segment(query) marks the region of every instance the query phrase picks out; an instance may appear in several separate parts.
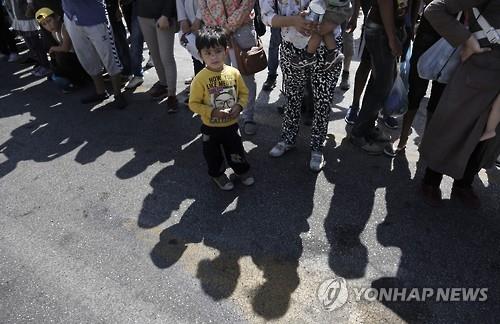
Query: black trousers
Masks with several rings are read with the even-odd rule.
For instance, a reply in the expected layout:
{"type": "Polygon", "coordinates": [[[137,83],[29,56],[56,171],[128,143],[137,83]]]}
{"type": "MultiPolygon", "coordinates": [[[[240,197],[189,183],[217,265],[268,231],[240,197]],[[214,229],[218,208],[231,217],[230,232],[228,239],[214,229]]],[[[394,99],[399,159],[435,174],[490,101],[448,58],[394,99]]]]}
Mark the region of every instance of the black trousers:
{"type": "Polygon", "coordinates": [[[8,22],[6,17],[6,13],[0,4],[0,53],[7,55],[14,53],[18,53],[18,51],[13,33],[10,31],[8,22]]]}
{"type": "MultiPolygon", "coordinates": [[[[453,185],[455,187],[459,187],[464,188],[472,186],[472,184],[476,176],[479,172],[481,168],[481,164],[484,152],[487,147],[488,140],[479,142],[475,149],[471,155],[468,162],[462,179],[455,179],[453,185]]],[[[435,171],[427,167],[426,169],[423,182],[428,185],[439,187],[443,178],[443,174],[435,171]]]]}
{"type": "Polygon", "coordinates": [[[243,174],[249,171],[250,167],[245,157],[245,153],[240,135],[238,133],[238,123],[227,127],[210,127],[202,124],[201,130],[203,143],[203,153],[208,165],[208,174],[212,177],[217,177],[222,175],[226,168],[224,159],[226,160],[228,165],[233,169],[236,174],[243,174]]]}
{"type": "MultiPolygon", "coordinates": [[[[417,67],[418,61],[422,54],[429,49],[432,45],[438,41],[441,37],[432,27],[426,18],[422,17],[416,36],[413,47],[412,55],[410,60],[409,89],[408,98],[409,102],[408,109],[415,111],[419,108],[421,100],[425,95],[430,81],[419,77],[417,67]]],[[[432,81],[431,95],[427,107],[428,119],[429,121],[436,108],[446,85],[436,81],[432,81]]]]}

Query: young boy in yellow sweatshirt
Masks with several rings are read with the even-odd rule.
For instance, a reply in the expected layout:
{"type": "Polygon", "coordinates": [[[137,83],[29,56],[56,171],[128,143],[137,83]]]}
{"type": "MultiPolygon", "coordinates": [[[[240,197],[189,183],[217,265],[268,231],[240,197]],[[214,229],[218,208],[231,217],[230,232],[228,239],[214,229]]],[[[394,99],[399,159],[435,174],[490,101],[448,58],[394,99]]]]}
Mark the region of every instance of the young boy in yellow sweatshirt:
{"type": "Polygon", "coordinates": [[[227,191],[233,189],[234,185],[225,174],[226,167],[224,158],[243,184],[247,186],[253,185],[255,179],[249,174],[250,166],[246,159],[244,150],[238,130],[238,121],[240,113],[247,104],[249,92],[238,70],[224,63],[227,53],[228,40],[227,36],[221,27],[210,27],[206,26],[199,31],[196,40],[196,46],[206,66],[196,75],[191,84],[189,102],[189,108],[194,112],[200,115],[202,122],[201,130],[203,142],[203,153],[208,165],[208,173],[220,189],[227,191]]]}

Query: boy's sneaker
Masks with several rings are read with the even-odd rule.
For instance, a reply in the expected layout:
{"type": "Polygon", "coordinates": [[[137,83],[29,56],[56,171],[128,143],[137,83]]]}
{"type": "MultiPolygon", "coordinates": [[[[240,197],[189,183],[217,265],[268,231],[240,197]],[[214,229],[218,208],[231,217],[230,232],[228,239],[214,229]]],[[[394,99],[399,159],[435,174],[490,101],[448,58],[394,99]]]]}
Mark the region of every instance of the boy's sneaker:
{"type": "Polygon", "coordinates": [[[33,76],[40,77],[45,77],[51,74],[52,73],[51,70],[42,66],[37,66],[39,67],[34,68],[31,73],[33,76]]]}
{"type": "Polygon", "coordinates": [[[498,160],[497,158],[495,165],[496,163],[496,166],[500,168],[500,157],[499,155],[498,160]]]}
{"type": "Polygon", "coordinates": [[[307,53],[309,52],[305,51],[300,54],[295,56],[291,59],[291,63],[298,66],[300,68],[304,68],[308,66],[310,66],[316,63],[316,58],[315,54],[307,53]]]}
{"type": "Polygon", "coordinates": [[[153,60],[151,56],[149,56],[149,58],[145,66],[146,69],[149,69],[154,67],[154,65],[153,60]]]}
{"type": "Polygon", "coordinates": [[[140,76],[135,76],[131,78],[125,86],[125,89],[130,90],[134,89],[138,87],[143,84],[144,80],[144,78],[140,76]]]}
{"type": "Polygon", "coordinates": [[[350,106],[344,119],[347,124],[352,125],[356,122],[358,117],[359,107],[355,106],[350,106]]]}
{"type": "Polygon", "coordinates": [[[225,174],[220,175],[222,176],[216,177],[212,177],[213,180],[218,187],[222,190],[226,191],[230,191],[234,189],[234,185],[225,174]]]}
{"type": "Polygon", "coordinates": [[[365,137],[361,136],[356,136],[351,133],[350,138],[351,143],[356,146],[360,148],[364,151],[370,155],[379,155],[383,153],[383,149],[384,149],[381,145],[375,142],[369,141],[366,140],[365,137]]]}
{"type": "Polygon", "coordinates": [[[88,104],[101,102],[109,98],[109,94],[105,91],[105,92],[101,94],[93,93],[93,94],[88,96],[81,99],[81,103],[84,104],[88,104]]]}
{"type": "Polygon", "coordinates": [[[325,59],[324,71],[326,71],[330,70],[338,63],[343,61],[344,60],[344,56],[340,51],[336,50],[328,50],[325,59]]]}
{"type": "Polygon", "coordinates": [[[280,157],[293,148],[294,148],[294,145],[288,144],[282,141],[280,141],[273,147],[269,153],[270,156],[273,157],[280,157]]]}
{"type": "Polygon", "coordinates": [[[312,151],[311,153],[311,157],[309,165],[310,170],[314,172],[318,172],[322,170],[326,163],[323,156],[322,152],[318,151],[312,151]]]}
{"type": "Polygon", "coordinates": [[[237,176],[242,183],[246,186],[252,186],[255,182],[254,178],[251,176],[250,172],[248,172],[237,176]]]}
{"type": "Polygon", "coordinates": [[[349,75],[349,71],[343,71],[341,80],[340,84],[340,88],[341,90],[346,91],[350,89],[349,75]]]}
{"type": "Polygon", "coordinates": [[[397,119],[394,117],[388,116],[384,116],[383,119],[384,124],[387,128],[392,129],[396,129],[399,127],[397,119]]]}

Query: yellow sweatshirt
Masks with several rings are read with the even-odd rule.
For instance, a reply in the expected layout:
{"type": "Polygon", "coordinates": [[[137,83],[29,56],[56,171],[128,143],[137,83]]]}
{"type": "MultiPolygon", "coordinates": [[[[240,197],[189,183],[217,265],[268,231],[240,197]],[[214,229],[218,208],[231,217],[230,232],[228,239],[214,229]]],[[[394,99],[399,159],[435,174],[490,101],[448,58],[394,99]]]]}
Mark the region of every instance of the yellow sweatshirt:
{"type": "Polygon", "coordinates": [[[238,104],[245,108],[248,102],[248,96],[249,92],[238,70],[230,66],[224,65],[222,72],[213,72],[206,68],[199,72],[192,81],[190,88],[189,107],[192,111],[200,115],[204,125],[212,127],[226,127],[234,124],[238,122],[238,118],[227,118],[221,119],[212,118],[213,109],[229,111],[233,105],[238,104]]]}

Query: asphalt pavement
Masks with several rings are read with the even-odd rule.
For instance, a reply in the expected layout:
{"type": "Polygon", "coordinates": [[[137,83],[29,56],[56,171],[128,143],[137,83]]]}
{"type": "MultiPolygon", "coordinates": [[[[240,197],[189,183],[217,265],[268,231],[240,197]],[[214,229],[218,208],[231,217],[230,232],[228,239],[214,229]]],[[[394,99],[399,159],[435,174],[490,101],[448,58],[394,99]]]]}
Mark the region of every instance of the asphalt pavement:
{"type": "MultiPolygon", "coordinates": [[[[442,188],[446,199],[444,208],[434,209],[424,204],[416,193],[423,173],[416,149],[423,133],[424,109],[420,110],[406,153],[394,159],[366,155],[347,141],[344,117],[353,93],[336,90],[325,152],[327,166],[318,174],[308,171],[310,128],[302,125],[297,148],[278,159],[269,158],[268,152],[279,138],[281,119],[277,108],[284,103],[278,87],[269,93],[259,91],[267,73],[257,73],[258,95],[256,119],[259,133],[243,138],[256,181],[252,188],[237,183],[234,192],[221,192],[207,176],[199,134],[200,121],[182,103],[178,114],[166,114],[166,104],[154,101],[145,93],[157,79],[154,69],[146,71],[146,83],[126,96],[130,104],[124,111],[114,110],[108,102],[94,107],[80,104],[79,98],[93,90],[90,86],[65,95],[48,81],[30,76],[30,66],[0,62],[0,315],[0,323],[258,323],[268,321],[295,323],[497,323],[500,316],[500,190],[500,170],[483,170],[475,185],[484,205],[479,211],[468,210],[450,199],[451,179],[445,178],[442,188]],[[459,288],[455,297],[436,298],[440,290],[459,288]],[[482,289],[479,295],[465,298],[462,289],[482,289]],[[380,296],[391,289],[400,289],[397,297],[380,296]],[[418,298],[407,296],[414,288],[418,298]]],[[[192,62],[187,52],[176,43],[179,97],[182,102],[187,92],[183,81],[192,75],[192,62]]],[[[354,75],[358,62],[355,58],[350,71],[354,75]]],[[[263,41],[268,43],[269,31],[263,41]]]]}

